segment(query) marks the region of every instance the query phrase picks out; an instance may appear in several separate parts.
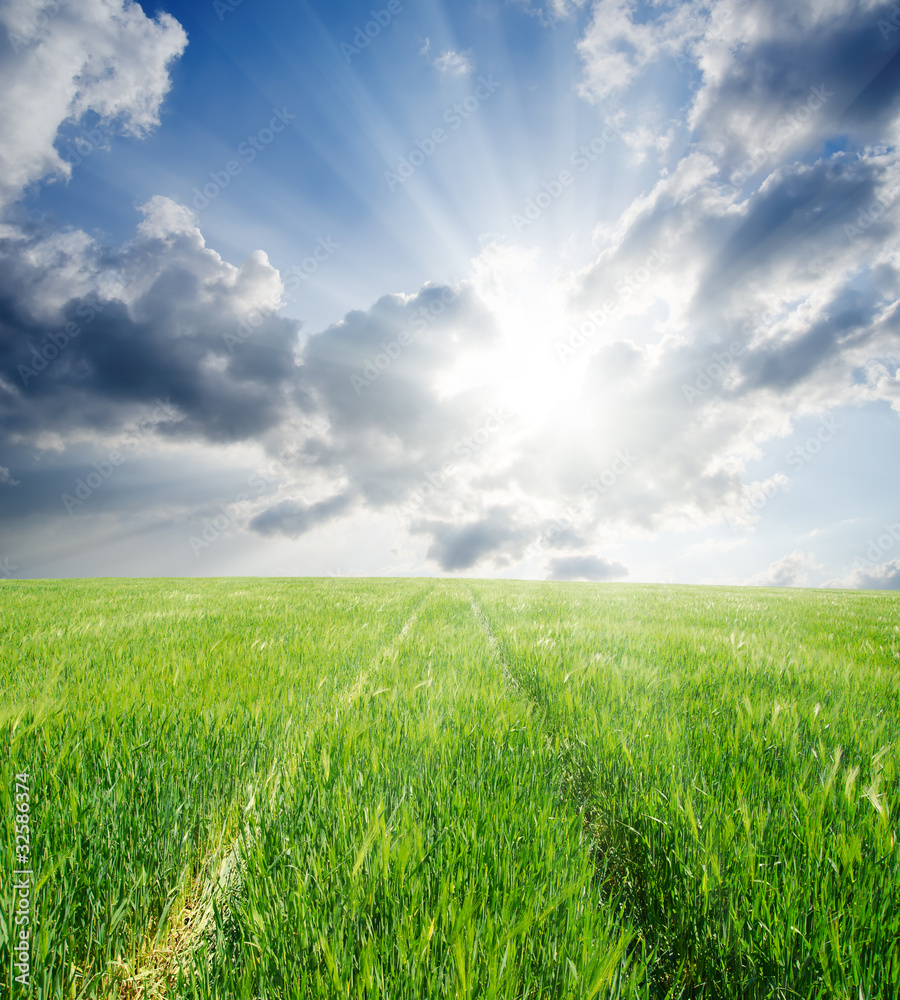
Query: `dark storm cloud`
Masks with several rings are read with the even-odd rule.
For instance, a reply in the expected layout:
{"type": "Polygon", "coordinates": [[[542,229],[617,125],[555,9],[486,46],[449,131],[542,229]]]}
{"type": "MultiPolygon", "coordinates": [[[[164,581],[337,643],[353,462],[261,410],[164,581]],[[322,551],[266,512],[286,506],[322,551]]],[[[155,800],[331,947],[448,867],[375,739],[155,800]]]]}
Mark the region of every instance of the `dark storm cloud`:
{"type": "Polygon", "coordinates": [[[231,500],[246,484],[247,471],[230,464],[217,463],[214,457],[200,452],[159,454],[159,442],[155,437],[156,425],[145,420],[143,432],[139,424],[128,425],[115,443],[71,445],[60,453],[15,447],[9,450],[6,460],[15,471],[18,484],[13,490],[0,485],[0,516],[7,524],[29,521],[41,523],[58,516],[82,530],[84,521],[99,515],[153,515],[157,513],[169,520],[184,510],[197,508],[209,503],[211,495],[231,500]]]}
{"type": "Polygon", "coordinates": [[[548,563],[549,579],[555,581],[578,580],[592,581],[596,582],[622,578],[628,576],[628,569],[620,563],[605,560],[597,556],[589,555],[587,556],[573,556],[554,558],[548,563]]]}
{"type": "Polygon", "coordinates": [[[560,549],[580,549],[589,544],[589,540],[585,535],[570,527],[561,528],[555,521],[548,521],[540,524],[539,533],[542,544],[549,548],[560,549]]]}
{"type": "Polygon", "coordinates": [[[519,557],[532,534],[529,530],[518,526],[511,511],[494,507],[482,519],[465,523],[453,521],[422,520],[414,523],[411,529],[413,533],[431,535],[432,541],[426,558],[436,561],[444,571],[466,570],[490,556],[503,562],[519,557]]]}
{"type": "MultiPolygon", "coordinates": [[[[121,273],[136,270],[153,278],[129,303],[93,292],[68,299],[55,313],[40,313],[35,307],[33,290],[49,277],[44,267],[41,274],[28,274],[22,263],[21,246],[15,260],[0,256],[0,373],[5,383],[0,406],[5,431],[32,437],[44,430],[113,429],[129,419],[135,408],[167,398],[179,415],[159,426],[158,433],[202,438],[219,443],[253,438],[280,424],[291,405],[289,391],[297,374],[293,352],[300,324],[262,306],[251,310],[233,294],[224,274],[210,274],[202,250],[184,233],[167,242],[148,240],[119,255],[104,251],[104,266],[121,273]]],[[[268,266],[257,260],[250,263],[250,281],[268,266]]]]}
{"type": "Polygon", "coordinates": [[[724,70],[712,73],[698,95],[695,120],[706,138],[728,142],[728,162],[771,136],[786,115],[790,124],[799,109],[808,106],[813,114],[801,113],[801,125],[808,126],[793,138],[781,127],[789,149],[802,139],[811,151],[819,144],[809,141],[810,134],[819,140],[837,136],[850,136],[858,144],[881,140],[885,126],[896,116],[900,91],[900,30],[885,30],[895,16],[896,4],[887,2],[865,10],[859,2],[828,7],[808,1],[789,5],[776,0],[756,0],[744,14],[744,25],[757,18],[768,29],[762,38],[749,29],[732,51],[732,60],[724,70]]]}
{"type": "Polygon", "coordinates": [[[738,222],[724,220],[721,242],[710,259],[710,268],[698,294],[699,301],[711,299],[740,282],[751,279],[757,271],[771,269],[789,255],[801,261],[817,255],[825,242],[845,245],[847,240],[842,227],[856,220],[858,210],[876,200],[876,183],[884,177],[884,169],[874,164],[853,162],[844,157],[827,162],[820,162],[811,168],[799,167],[783,170],[772,176],[767,184],[750,198],[743,218],[738,222]],[[724,227],[732,225],[734,229],[730,232],[724,227]]]}
{"type": "Polygon", "coordinates": [[[311,504],[295,500],[281,501],[255,517],[250,523],[250,527],[260,534],[268,536],[281,535],[291,538],[299,537],[318,525],[329,521],[342,514],[346,513],[353,503],[353,497],[348,494],[339,494],[325,500],[311,504]]]}
{"type": "Polygon", "coordinates": [[[742,381],[737,393],[742,394],[766,387],[781,393],[791,389],[811,377],[818,367],[839,357],[846,348],[862,345],[871,336],[873,319],[879,304],[868,299],[860,292],[848,289],[834,305],[834,312],[798,336],[783,344],[761,347],[746,354],[741,363],[742,381]]]}
{"type": "Polygon", "coordinates": [[[895,51],[885,64],[881,67],[855,100],[846,109],[843,120],[849,128],[857,128],[860,123],[870,124],[881,120],[895,110],[900,89],[900,52],[895,51]]]}

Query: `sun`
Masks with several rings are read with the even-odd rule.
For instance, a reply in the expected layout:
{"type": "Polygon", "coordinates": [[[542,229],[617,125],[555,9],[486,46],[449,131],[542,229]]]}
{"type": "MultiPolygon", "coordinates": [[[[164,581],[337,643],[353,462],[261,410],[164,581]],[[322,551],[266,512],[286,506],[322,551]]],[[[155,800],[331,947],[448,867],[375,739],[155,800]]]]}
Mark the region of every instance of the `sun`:
{"type": "Polygon", "coordinates": [[[527,249],[491,244],[472,262],[471,284],[480,301],[490,312],[495,336],[484,349],[468,353],[443,374],[438,387],[441,394],[451,395],[478,388],[489,389],[494,401],[516,417],[524,428],[539,428],[554,414],[566,409],[579,394],[590,350],[575,352],[566,349],[575,329],[569,310],[567,282],[559,270],[548,265],[538,248],[527,249]]]}

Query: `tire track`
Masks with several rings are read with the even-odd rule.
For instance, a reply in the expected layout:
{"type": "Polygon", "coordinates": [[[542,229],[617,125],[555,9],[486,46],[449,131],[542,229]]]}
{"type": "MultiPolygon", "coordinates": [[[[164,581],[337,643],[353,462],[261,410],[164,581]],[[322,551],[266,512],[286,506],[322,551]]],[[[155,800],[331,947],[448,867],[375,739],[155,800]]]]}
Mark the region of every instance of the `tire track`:
{"type": "MultiPolygon", "coordinates": [[[[255,790],[243,812],[249,815],[243,827],[224,854],[214,876],[207,880],[196,902],[187,901],[166,943],[152,951],[143,961],[143,968],[121,984],[118,996],[125,998],[150,995],[158,990],[165,992],[167,982],[201,950],[205,943],[208,948],[208,963],[211,967],[217,956],[215,915],[219,911],[226,933],[234,918],[234,908],[242,896],[247,863],[244,855],[254,839],[253,821],[258,819],[257,794],[255,790]]],[[[337,698],[338,706],[344,704],[348,707],[361,695],[367,682],[385,661],[392,658],[416,623],[419,611],[435,590],[433,586],[418,603],[396,636],[379,650],[371,662],[337,698]]],[[[275,759],[259,791],[263,791],[274,781],[269,796],[269,807],[273,806],[280,787],[280,771],[285,759],[275,759]]],[[[216,848],[201,865],[197,882],[213,867],[220,848],[216,848]]]]}
{"type": "Polygon", "coordinates": [[[493,631],[490,621],[482,608],[478,603],[472,591],[467,586],[467,591],[474,616],[481,627],[498,664],[502,675],[506,683],[518,693],[522,694],[529,702],[534,701],[527,694],[518,680],[509,667],[509,663],[493,631]]]}
{"type": "MultiPolygon", "coordinates": [[[[534,711],[538,725],[542,731],[546,748],[559,761],[560,795],[582,816],[584,835],[588,840],[590,857],[598,878],[603,879],[610,867],[611,858],[603,838],[592,819],[593,805],[598,795],[592,776],[589,744],[576,733],[567,734],[547,704],[512,672],[507,657],[495,635],[489,619],[471,591],[467,588],[472,610],[483,631],[505,680],[534,711]]],[[[636,952],[639,939],[653,940],[653,930],[644,925],[639,915],[632,913],[632,918],[641,931],[633,935],[626,945],[629,953],[636,952]]]]}
{"type": "Polygon", "coordinates": [[[367,682],[377,671],[386,659],[390,659],[399,648],[414,625],[418,617],[418,611],[433,591],[429,591],[404,624],[397,637],[380,650],[369,667],[360,672],[353,684],[344,689],[338,699],[339,704],[345,702],[349,706],[361,695],[367,682]]]}

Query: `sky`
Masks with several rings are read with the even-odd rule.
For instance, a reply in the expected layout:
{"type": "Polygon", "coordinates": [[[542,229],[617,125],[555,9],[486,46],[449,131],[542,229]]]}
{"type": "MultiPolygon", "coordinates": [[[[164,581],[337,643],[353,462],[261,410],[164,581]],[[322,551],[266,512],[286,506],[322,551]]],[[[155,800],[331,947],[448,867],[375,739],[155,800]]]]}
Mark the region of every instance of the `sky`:
{"type": "Polygon", "coordinates": [[[867,0],[393,0],[224,0],[138,4],[129,0],[0,0],[0,416],[0,578],[111,576],[445,576],[766,586],[900,589],[900,172],[900,4],[867,0]]]}

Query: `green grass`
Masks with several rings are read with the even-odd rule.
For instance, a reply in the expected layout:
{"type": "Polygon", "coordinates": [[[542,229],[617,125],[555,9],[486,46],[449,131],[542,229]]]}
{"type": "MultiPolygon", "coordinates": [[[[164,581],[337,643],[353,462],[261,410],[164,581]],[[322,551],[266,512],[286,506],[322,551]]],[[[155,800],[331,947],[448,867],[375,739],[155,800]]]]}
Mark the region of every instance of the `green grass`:
{"type": "MultiPolygon", "coordinates": [[[[32,996],[333,997],[661,998],[666,997],[894,997],[900,995],[900,867],[897,739],[900,732],[900,601],[895,594],[413,580],[245,580],[6,582],[0,588],[4,627],[0,644],[0,809],[14,816],[15,773],[29,771],[35,880],[32,996]]],[[[11,873],[17,866],[10,821],[0,886],[0,961],[6,986],[28,996],[12,979],[11,873]]]]}

